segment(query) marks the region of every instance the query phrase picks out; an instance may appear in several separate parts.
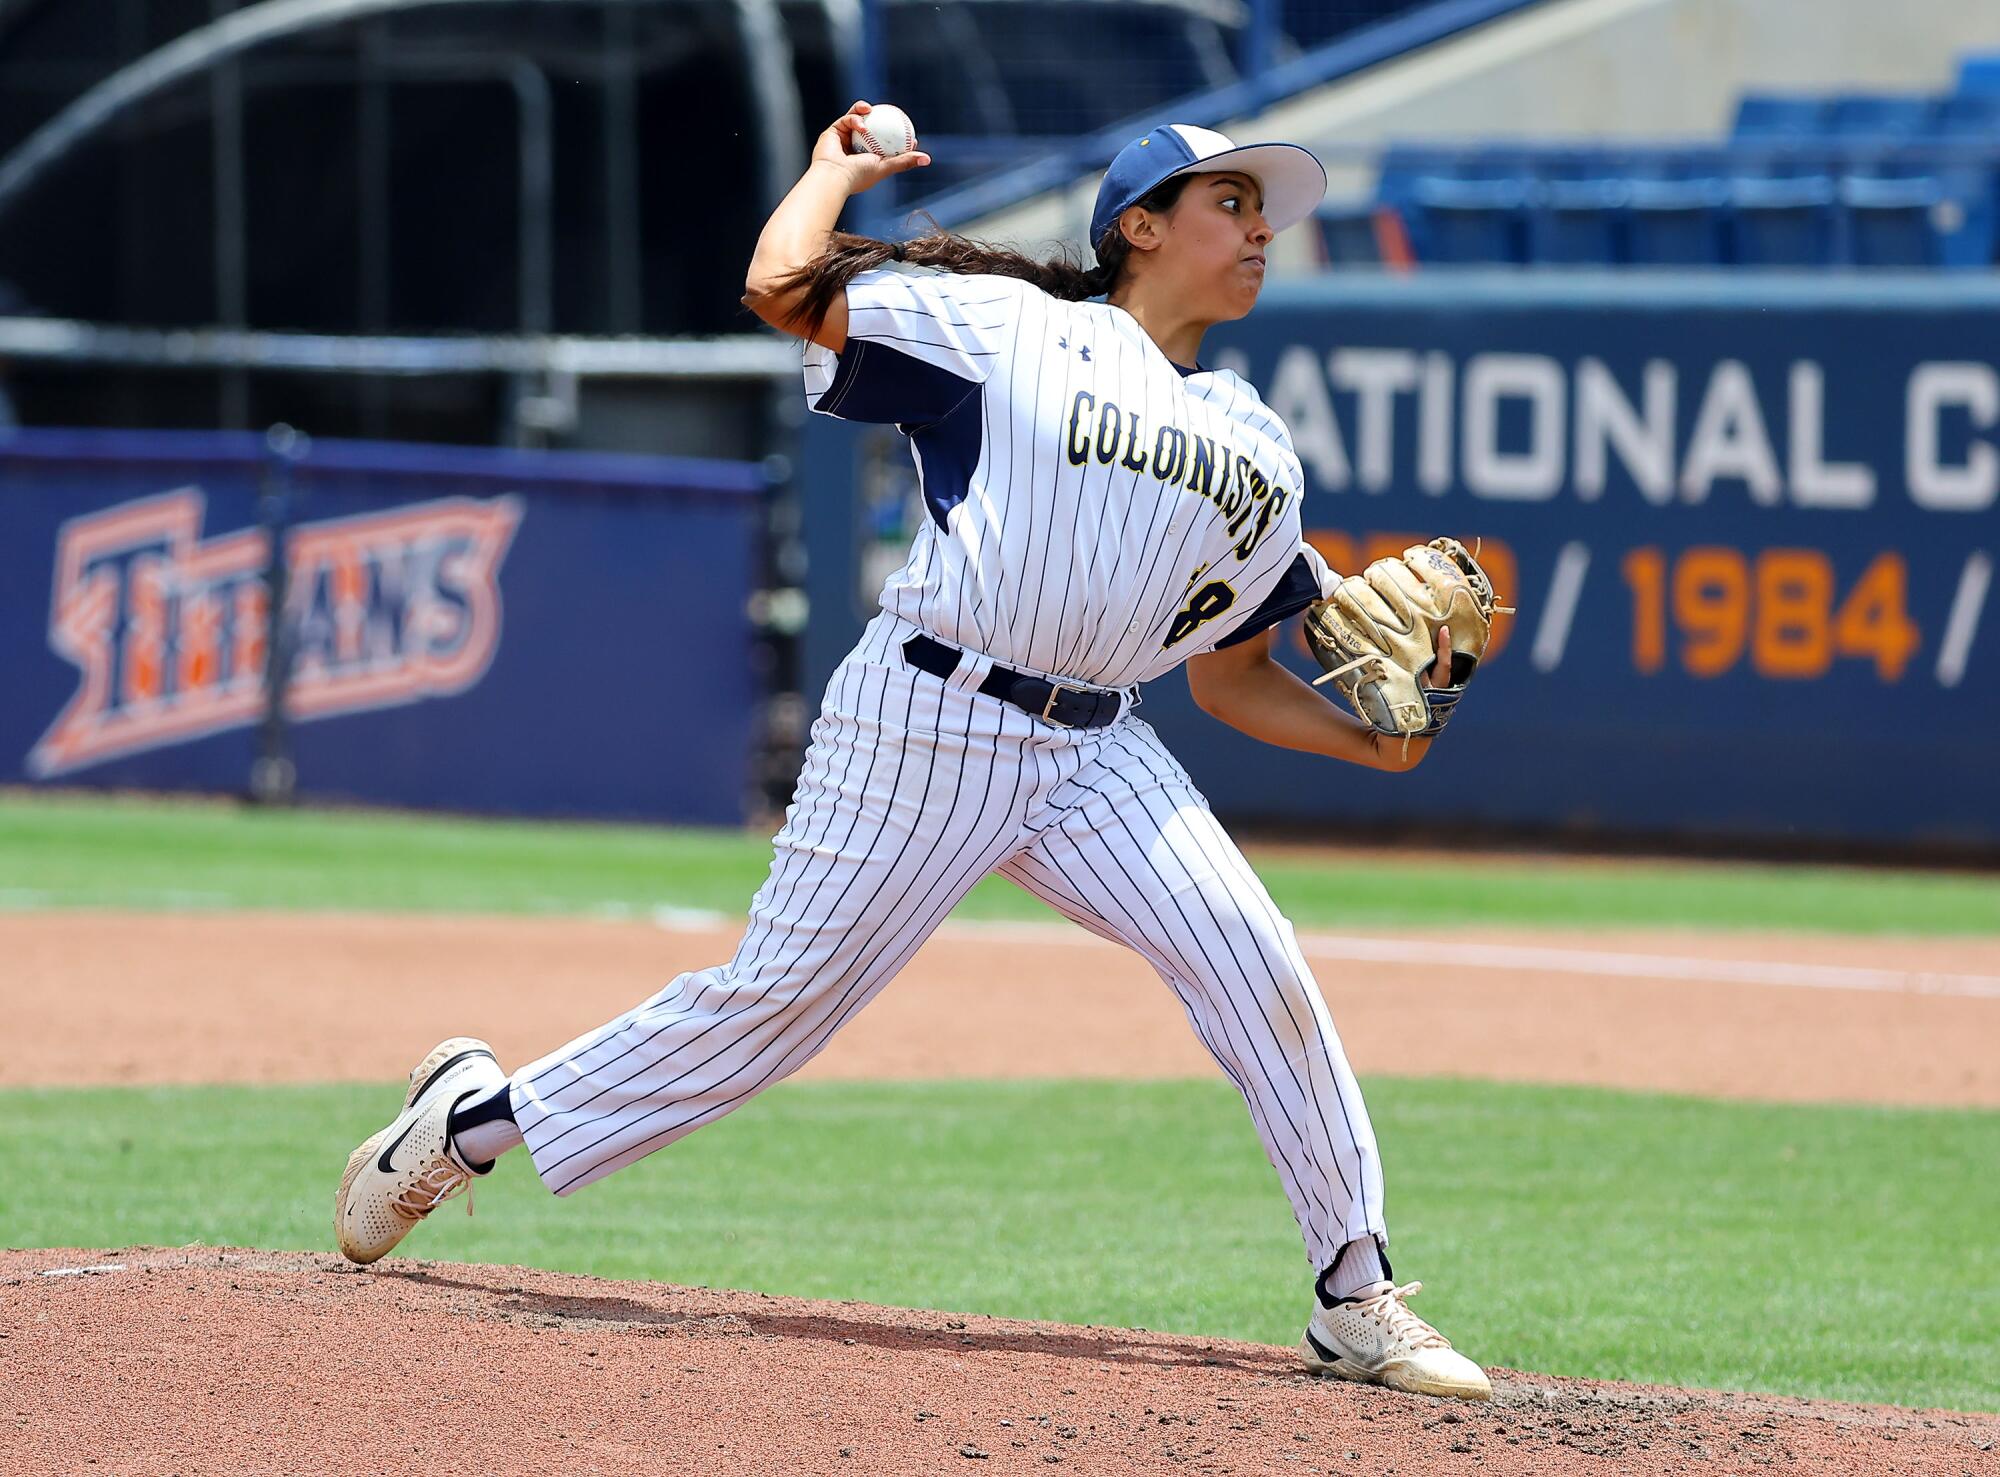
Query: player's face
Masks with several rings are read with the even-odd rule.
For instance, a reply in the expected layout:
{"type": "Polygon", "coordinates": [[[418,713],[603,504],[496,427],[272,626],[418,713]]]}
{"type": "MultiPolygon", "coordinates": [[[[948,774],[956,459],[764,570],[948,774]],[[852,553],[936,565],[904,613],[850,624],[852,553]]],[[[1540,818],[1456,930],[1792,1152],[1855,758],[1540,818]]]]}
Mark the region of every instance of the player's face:
{"type": "Polygon", "coordinates": [[[1253,178],[1240,172],[1197,175],[1168,214],[1162,264],[1170,270],[1186,302],[1211,321],[1229,321],[1243,317],[1253,309],[1265,278],[1265,250],[1274,235],[1261,214],[1262,189],[1253,178]]]}

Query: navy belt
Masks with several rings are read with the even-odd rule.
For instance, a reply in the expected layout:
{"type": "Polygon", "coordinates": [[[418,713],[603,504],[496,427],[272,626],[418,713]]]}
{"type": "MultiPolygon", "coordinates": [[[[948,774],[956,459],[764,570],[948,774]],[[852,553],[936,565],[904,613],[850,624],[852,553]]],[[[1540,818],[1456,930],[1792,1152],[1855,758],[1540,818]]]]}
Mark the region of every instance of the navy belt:
{"type": "MultiPolygon", "coordinates": [[[[980,684],[978,692],[1007,702],[1060,728],[1093,729],[1109,725],[1117,719],[1122,705],[1122,693],[1058,683],[995,664],[980,684]]],[[[909,664],[942,680],[955,673],[965,653],[919,632],[906,640],[902,649],[909,664]]]]}

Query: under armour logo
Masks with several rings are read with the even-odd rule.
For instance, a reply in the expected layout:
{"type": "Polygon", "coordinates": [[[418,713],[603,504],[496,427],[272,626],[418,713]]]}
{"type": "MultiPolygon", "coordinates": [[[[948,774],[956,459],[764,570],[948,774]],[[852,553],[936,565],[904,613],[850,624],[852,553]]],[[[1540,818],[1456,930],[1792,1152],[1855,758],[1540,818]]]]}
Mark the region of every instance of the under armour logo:
{"type": "MultiPolygon", "coordinates": [[[[1078,351],[1083,361],[1091,362],[1091,353],[1089,345],[1078,345],[1078,351]]],[[[1059,338],[1058,343],[1059,347],[1067,351],[1070,347],[1066,338],[1059,338]]]]}

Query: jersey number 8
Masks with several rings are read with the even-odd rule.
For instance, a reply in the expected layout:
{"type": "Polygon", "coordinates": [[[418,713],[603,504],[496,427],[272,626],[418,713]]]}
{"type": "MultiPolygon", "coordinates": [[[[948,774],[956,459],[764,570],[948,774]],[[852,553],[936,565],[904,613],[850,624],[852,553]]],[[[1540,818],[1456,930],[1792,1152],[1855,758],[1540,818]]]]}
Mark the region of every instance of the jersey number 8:
{"type": "Polygon", "coordinates": [[[1202,626],[1229,610],[1235,602],[1236,596],[1231,586],[1221,581],[1213,581],[1196,590],[1184,608],[1176,614],[1169,627],[1162,649],[1170,649],[1191,635],[1202,626]]]}

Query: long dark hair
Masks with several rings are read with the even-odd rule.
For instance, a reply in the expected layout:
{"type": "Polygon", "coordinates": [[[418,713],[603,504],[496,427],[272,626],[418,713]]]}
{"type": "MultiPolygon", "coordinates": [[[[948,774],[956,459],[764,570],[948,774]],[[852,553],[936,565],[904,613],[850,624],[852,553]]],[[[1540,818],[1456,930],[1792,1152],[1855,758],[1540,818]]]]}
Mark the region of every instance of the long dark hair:
{"type": "MultiPolygon", "coordinates": [[[[803,292],[786,326],[808,338],[817,334],[834,300],[857,274],[896,261],[958,274],[1004,276],[1026,281],[1054,297],[1075,302],[1106,295],[1117,284],[1132,251],[1115,221],[1097,244],[1097,266],[1087,268],[1070,249],[1041,260],[1007,247],[958,235],[930,221],[930,229],[905,242],[895,243],[840,231],[831,233],[825,250],[776,284],[777,293],[803,292]]],[[[1135,203],[1157,213],[1172,209],[1193,175],[1179,175],[1165,181],[1135,203]]]]}

